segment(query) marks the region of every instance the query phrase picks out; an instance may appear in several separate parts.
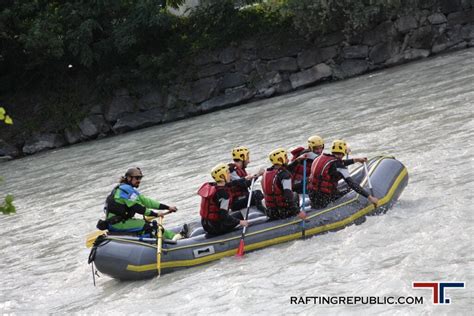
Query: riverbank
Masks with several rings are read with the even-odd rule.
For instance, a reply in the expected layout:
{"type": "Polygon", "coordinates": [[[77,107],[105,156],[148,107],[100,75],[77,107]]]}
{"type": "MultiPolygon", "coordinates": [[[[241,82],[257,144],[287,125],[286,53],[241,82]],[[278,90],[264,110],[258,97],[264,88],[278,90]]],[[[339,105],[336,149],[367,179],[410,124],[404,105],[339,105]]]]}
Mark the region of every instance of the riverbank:
{"type": "Polygon", "coordinates": [[[360,33],[350,34],[341,30],[313,39],[296,37],[285,40],[273,38],[258,38],[248,39],[221,49],[203,52],[196,56],[184,67],[184,71],[166,85],[143,83],[125,86],[117,89],[110,95],[104,97],[97,92],[93,83],[83,79],[72,82],[64,96],[65,100],[53,100],[43,97],[38,92],[6,97],[0,99],[13,115],[15,123],[12,127],[0,126],[0,157],[19,157],[51,149],[165,123],[298,90],[324,82],[340,80],[447,52],[474,46],[474,11],[471,3],[458,2],[441,10],[418,10],[407,15],[391,17],[360,33]],[[81,104],[80,111],[75,107],[57,119],[54,102],[81,104]]]}

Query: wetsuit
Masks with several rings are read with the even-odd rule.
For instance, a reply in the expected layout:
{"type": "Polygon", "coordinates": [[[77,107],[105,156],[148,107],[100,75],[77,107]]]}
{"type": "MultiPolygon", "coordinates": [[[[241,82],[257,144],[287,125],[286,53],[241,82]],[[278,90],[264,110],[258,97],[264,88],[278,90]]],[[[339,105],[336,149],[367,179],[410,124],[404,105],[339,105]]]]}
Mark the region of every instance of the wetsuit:
{"type": "MultiPolygon", "coordinates": [[[[134,218],[134,214],[137,213],[146,216],[156,216],[157,214],[152,209],[164,210],[169,208],[169,206],[147,197],[141,194],[135,188],[128,184],[120,184],[112,190],[111,194],[107,197],[106,204],[106,216],[109,231],[114,232],[123,232],[141,234],[148,233],[152,234],[153,228],[151,224],[143,219],[134,218]]],[[[164,239],[172,239],[176,235],[172,231],[164,230],[164,239]]]]}
{"type": "MultiPolygon", "coordinates": [[[[233,197],[231,207],[230,207],[232,211],[235,211],[243,209],[247,207],[249,193],[249,189],[251,185],[251,180],[246,180],[247,172],[234,163],[229,164],[231,177],[232,182],[226,185],[231,187],[233,197]]],[[[265,212],[265,209],[262,204],[263,196],[262,190],[253,190],[251,201],[251,206],[256,206],[260,211],[265,212]]]]}

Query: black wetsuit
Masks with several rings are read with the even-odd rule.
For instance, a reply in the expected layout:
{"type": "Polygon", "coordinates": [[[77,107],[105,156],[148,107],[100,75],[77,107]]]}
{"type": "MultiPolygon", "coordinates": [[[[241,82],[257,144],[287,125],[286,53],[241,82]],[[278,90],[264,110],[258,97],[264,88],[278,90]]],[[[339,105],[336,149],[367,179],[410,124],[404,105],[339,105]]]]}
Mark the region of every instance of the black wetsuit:
{"type": "MultiPolygon", "coordinates": [[[[231,173],[232,181],[225,185],[229,187],[235,186],[240,187],[243,191],[248,189],[251,185],[251,180],[247,180],[244,178],[238,178],[238,176],[234,171],[234,174],[231,173]]],[[[232,211],[237,211],[243,209],[247,207],[249,192],[247,191],[246,194],[233,199],[231,207],[230,207],[232,211]]],[[[252,194],[251,201],[251,206],[256,206],[260,211],[264,212],[265,210],[262,205],[263,195],[262,190],[254,189],[252,194]]]]}

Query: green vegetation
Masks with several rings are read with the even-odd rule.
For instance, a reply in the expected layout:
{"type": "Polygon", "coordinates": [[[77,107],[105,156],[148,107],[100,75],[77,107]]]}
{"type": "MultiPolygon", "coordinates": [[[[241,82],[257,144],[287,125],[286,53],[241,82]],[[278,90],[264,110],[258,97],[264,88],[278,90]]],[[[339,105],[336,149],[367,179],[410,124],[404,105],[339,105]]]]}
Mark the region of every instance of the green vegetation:
{"type": "Polygon", "coordinates": [[[8,115],[3,107],[0,107],[0,121],[2,121],[6,124],[8,125],[12,125],[13,123],[13,122],[12,118],[8,115]]]}
{"type": "Polygon", "coordinates": [[[316,1],[310,0],[288,0],[283,7],[284,11],[291,16],[295,29],[309,38],[313,38],[318,35],[342,30],[348,33],[360,31],[366,29],[375,23],[383,21],[391,16],[401,12],[402,8],[407,9],[416,5],[416,1],[412,1],[411,6],[410,1],[394,0],[367,0],[363,1],[341,0],[316,1]]]}
{"type": "Polygon", "coordinates": [[[16,209],[13,203],[14,198],[13,195],[7,195],[3,204],[0,204],[0,212],[3,214],[9,214],[16,213],[16,209]]]}
{"type": "MultiPolygon", "coordinates": [[[[5,202],[2,204],[0,204],[0,212],[4,214],[8,214],[17,212],[15,207],[14,207],[13,202],[14,198],[13,195],[7,195],[5,198],[5,202]]],[[[0,121],[2,121],[6,124],[11,125],[13,124],[13,120],[7,115],[5,109],[2,107],[0,107],[0,121]]],[[[0,185],[2,181],[3,183],[3,180],[0,176],[0,185]]]]}
{"type": "Polygon", "coordinates": [[[132,82],[153,80],[164,83],[181,72],[193,55],[202,50],[223,47],[250,37],[277,35],[285,38],[286,34],[299,34],[303,37],[313,39],[322,34],[339,30],[351,31],[362,29],[382,19],[414,7],[435,7],[440,0],[279,0],[257,1],[207,0],[187,16],[175,16],[169,12],[167,5],[175,7],[185,1],[130,0],[94,0],[90,1],[76,0],[63,1],[27,0],[5,0],[0,2],[0,40],[1,44],[0,59],[0,94],[17,92],[25,89],[38,88],[44,91],[63,89],[78,80],[85,80],[106,90],[132,82]]]}

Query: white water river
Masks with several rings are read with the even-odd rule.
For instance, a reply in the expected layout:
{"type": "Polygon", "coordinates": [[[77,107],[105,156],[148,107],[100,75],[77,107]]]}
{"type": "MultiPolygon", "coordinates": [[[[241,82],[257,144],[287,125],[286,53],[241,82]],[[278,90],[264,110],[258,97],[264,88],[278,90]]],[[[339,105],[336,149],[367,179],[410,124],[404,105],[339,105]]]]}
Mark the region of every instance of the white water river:
{"type": "Polygon", "coordinates": [[[474,88],[474,49],[469,49],[339,82],[322,85],[295,93],[114,137],[85,143],[0,164],[0,174],[6,181],[0,185],[0,199],[8,193],[14,194],[18,213],[8,216],[0,214],[0,314],[145,314],[192,315],[351,314],[368,315],[473,314],[473,186],[474,88]],[[397,203],[386,215],[370,217],[364,224],[309,239],[292,242],[247,254],[243,260],[227,258],[214,263],[146,281],[122,282],[102,276],[94,288],[87,258],[90,251],[84,247],[85,235],[94,230],[105,198],[127,167],[140,165],[145,175],[141,188],[142,193],[179,208],[178,213],[166,217],[165,226],[198,219],[199,199],[195,192],[203,182],[210,180],[209,171],[216,163],[229,161],[231,147],[245,144],[251,151],[250,171],[267,165],[267,153],[280,146],[288,148],[305,144],[307,137],[317,133],[326,139],[327,145],[335,138],[343,138],[349,142],[355,156],[393,155],[407,166],[411,180],[397,203]],[[417,296],[425,298],[423,305],[344,305],[290,304],[290,296],[417,296]],[[450,306],[433,305],[431,289],[412,289],[412,281],[466,282],[466,289],[447,289],[446,294],[451,300],[450,306]]]}

